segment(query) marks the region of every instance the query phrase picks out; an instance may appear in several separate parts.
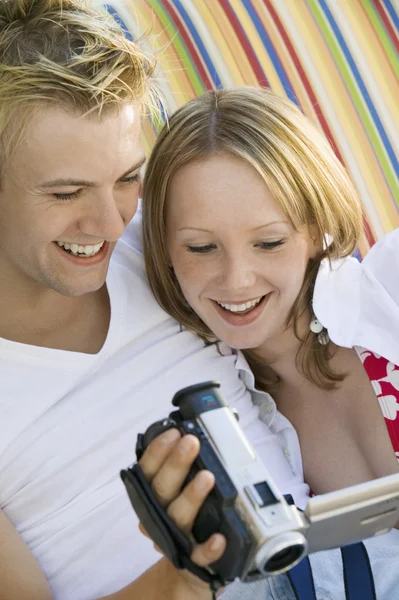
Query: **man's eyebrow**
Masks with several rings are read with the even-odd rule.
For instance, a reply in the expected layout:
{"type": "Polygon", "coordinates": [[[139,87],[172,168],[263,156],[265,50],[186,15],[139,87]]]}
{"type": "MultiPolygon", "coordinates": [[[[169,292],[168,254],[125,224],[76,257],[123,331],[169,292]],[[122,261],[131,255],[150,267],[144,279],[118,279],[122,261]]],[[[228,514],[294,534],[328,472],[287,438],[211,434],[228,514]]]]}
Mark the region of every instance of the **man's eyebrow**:
{"type": "MultiPolygon", "coordinates": [[[[69,178],[61,178],[53,180],[42,183],[37,186],[39,188],[51,188],[65,186],[72,186],[76,187],[80,186],[85,187],[93,187],[97,184],[91,181],[69,178]]],[[[118,180],[122,179],[134,171],[142,167],[146,160],[144,156],[134,165],[123,174],[122,174],[118,180]]]]}

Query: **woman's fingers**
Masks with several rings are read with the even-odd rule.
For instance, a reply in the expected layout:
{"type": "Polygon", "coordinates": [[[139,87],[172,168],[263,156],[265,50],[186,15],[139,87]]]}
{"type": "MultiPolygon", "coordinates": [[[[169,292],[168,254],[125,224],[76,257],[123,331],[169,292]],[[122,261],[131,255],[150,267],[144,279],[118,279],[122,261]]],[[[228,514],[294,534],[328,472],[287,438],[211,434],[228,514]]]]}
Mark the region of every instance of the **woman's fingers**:
{"type": "Polygon", "coordinates": [[[214,475],[209,471],[204,471],[199,472],[193,480],[185,487],[177,498],[168,506],[167,513],[174,522],[186,535],[191,531],[196,517],[204,501],[213,487],[215,482],[214,475]]]}
{"type": "Polygon", "coordinates": [[[141,523],[140,521],[139,525],[139,529],[142,534],[150,539],[151,539],[149,535],[144,527],[141,523]]]}
{"type": "MultiPolygon", "coordinates": [[[[139,528],[142,534],[146,536],[147,538],[151,539],[145,528],[143,527],[141,523],[139,523],[139,528]]],[[[154,542],[153,546],[156,551],[162,554],[164,554],[163,550],[156,544],[154,542]]]]}
{"type": "MultiPolygon", "coordinates": [[[[145,452],[139,463],[156,496],[161,504],[166,508],[169,516],[186,535],[190,533],[199,510],[215,483],[214,475],[208,471],[201,471],[182,489],[193,462],[198,454],[200,446],[198,438],[192,435],[186,435],[182,437],[177,429],[172,429],[154,439],[145,452]]],[[[226,541],[223,535],[216,533],[209,538],[206,542],[196,545],[191,556],[192,560],[199,566],[207,566],[221,557],[226,547],[226,541]]],[[[143,534],[149,537],[144,527],[140,523],[139,527],[143,534]]],[[[155,545],[156,550],[162,551],[155,545]]]]}
{"type": "Polygon", "coordinates": [[[155,494],[162,506],[166,506],[174,500],[180,493],[188,474],[192,464],[199,451],[200,444],[197,438],[191,435],[186,435],[177,441],[171,448],[169,453],[156,474],[152,477],[151,484],[153,490],[155,494]]]}
{"type": "Polygon", "coordinates": [[[194,549],[191,555],[191,560],[201,567],[205,567],[219,559],[224,553],[226,546],[226,539],[221,533],[215,533],[207,541],[202,544],[197,545],[194,549]]]}
{"type": "Polygon", "coordinates": [[[139,463],[148,482],[150,483],[154,477],[158,472],[169,455],[171,451],[181,438],[180,432],[176,429],[171,429],[160,435],[154,440],[151,443],[145,451],[139,463]]]}
{"type": "MultiPolygon", "coordinates": [[[[226,546],[226,539],[222,534],[216,533],[211,536],[206,542],[196,545],[191,555],[191,559],[199,566],[205,567],[219,559],[224,553],[226,546]]],[[[139,527],[141,532],[148,538],[148,534],[140,522],[139,527]]],[[[164,554],[161,548],[155,544],[154,545],[155,550],[162,554],[164,554]]]]}

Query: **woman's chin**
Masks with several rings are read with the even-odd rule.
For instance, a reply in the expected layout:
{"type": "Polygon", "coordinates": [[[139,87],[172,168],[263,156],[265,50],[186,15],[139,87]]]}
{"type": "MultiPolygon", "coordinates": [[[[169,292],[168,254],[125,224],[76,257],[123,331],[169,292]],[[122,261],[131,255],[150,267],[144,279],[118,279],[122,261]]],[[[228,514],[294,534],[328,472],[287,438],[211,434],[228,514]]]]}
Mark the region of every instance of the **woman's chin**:
{"type": "Polygon", "coordinates": [[[247,350],[259,348],[263,344],[264,340],[260,340],[259,338],[251,337],[228,335],[221,335],[217,337],[227,345],[232,348],[236,350],[247,350]]]}

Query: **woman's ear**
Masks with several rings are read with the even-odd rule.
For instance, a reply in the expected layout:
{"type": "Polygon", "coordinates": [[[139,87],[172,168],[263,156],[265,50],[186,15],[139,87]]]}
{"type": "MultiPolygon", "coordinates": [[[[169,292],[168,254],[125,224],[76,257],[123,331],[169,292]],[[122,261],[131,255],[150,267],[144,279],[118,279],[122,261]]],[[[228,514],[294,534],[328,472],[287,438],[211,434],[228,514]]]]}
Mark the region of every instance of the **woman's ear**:
{"type": "Polygon", "coordinates": [[[309,225],[310,247],[310,258],[314,259],[320,254],[323,249],[323,237],[321,234],[319,229],[316,224],[309,225]]]}

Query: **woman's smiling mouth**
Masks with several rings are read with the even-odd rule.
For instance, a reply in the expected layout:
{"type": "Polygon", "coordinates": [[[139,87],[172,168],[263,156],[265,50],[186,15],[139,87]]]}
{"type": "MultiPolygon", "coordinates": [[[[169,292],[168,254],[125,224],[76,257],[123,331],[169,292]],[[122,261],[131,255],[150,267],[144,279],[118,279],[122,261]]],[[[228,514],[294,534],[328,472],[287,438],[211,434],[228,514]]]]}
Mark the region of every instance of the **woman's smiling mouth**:
{"type": "Polygon", "coordinates": [[[235,303],[231,302],[227,303],[215,301],[226,310],[236,313],[242,313],[247,312],[261,302],[264,296],[262,296],[255,299],[246,301],[245,302],[235,303]]]}
{"type": "Polygon", "coordinates": [[[242,326],[250,324],[256,320],[263,310],[271,294],[269,293],[254,299],[239,303],[237,302],[222,302],[213,300],[213,303],[219,315],[228,323],[235,326],[242,326]]]}

